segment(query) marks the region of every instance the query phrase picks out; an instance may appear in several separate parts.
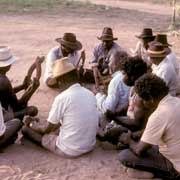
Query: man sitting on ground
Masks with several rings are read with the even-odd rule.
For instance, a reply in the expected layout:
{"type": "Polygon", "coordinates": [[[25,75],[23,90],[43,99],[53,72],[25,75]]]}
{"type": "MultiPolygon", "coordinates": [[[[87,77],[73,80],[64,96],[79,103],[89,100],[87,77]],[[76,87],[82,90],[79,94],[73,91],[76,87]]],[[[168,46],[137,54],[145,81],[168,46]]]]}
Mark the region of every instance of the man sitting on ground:
{"type": "Polygon", "coordinates": [[[132,52],[133,56],[138,56],[143,59],[143,61],[147,63],[148,65],[152,65],[151,64],[147,51],[149,47],[149,43],[154,40],[155,36],[154,36],[151,28],[144,28],[140,35],[136,36],[140,41],[137,43],[136,48],[133,52],[133,49],[132,52]]]}
{"type": "Polygon", "coordinates": [[[72,33],[64,33],[63,37],[61,38],[57,38],[56,41],[61,45],[56,47],[55,47],[49,51],[49,52],[46,58],[46,65],[44,77],[44,82],[45,82],[47,86],[52,88],[54,87],[58,88],[58,84],[56,78],[53,77],[53,68],[55,61],[64,57],[68,57],[69,60],[76,68],[82,65],[84,65],[83,64],[85,60],[85,54],[83,50],[81,54],[81,55],[77,52],[82,49],[82,45],[81,42],[76,39],[76,35],[72,33]],[[82,58],[83,63],[80,63],[80,58],[82,58]]]}
{"type": "Polygon", "coordinates": [[[180,133],[179,129],[180,125],[180,119],[179,121],[180,113],[179,109],[180,105],[180,101],[179,98],[170,96],[168,93],[168,88],[165,82],[160,78],[155,75],[151,74],[146,74],[140,78],[136,81],[135,88],[136,93],[138,98],[142,99],[144,105],[153,112],[150,116],[147,123],[146,127],[140,141],[138,143],[132,140],[130,132],[122,134],[120,138],[121,142],[128,145],[129,149],[121,151],[119,155],[119,159],[122,164],[130,168],[132,168],[143,171],[129,171],[129,168],[127,172],[132,176],[136,178],[140,177],[149,178],[153,176],[165,179],[180,180],[180,133]],[[150,172],[153,174],[148,174],[141,172],[144,171],[150,172]]]}
{"type": "Polygon", "coordinates": [[[91,60],[90,59],[90,63],[92,67],[92,68],[97,67],[97,68],[102,75],[107,75],[109,73],[108,70],[108,65],[110,61],[110,58],[113,53],[117,51],[121,51],[122,49],[118,44],[114,42],[118,38],[113,37],[113,33],[111,28],[109,27],[104,27],[102,34],[98,39],[102,41],[100,44],[96,45],[93,51],[93,56],[91,60]]]}
{"type": "Polygon", "coordinates": [[[60,68],[54,75],[59,82],[63,84],[63,89],[66,89],[55,98],[54,102],[50,111],[49,116],[47,120],[42,127],[37,123],[34,122],[25,124],[27,125],[23,127],[23,131],[24,136],[35,142],[56,154],[67,157],[76,157],[88,152],[92,151],[95,145],[96,141],[96,135],[98,127],[98,114],[96,106],[96,101],[95,97],[92,92],[91,92],[77,83],[78,79],[77,72],[74,66],[70,63],[68,58],[63,58],[55,64],[60,68]],[[59,135],[55,134],[56,129],[59,131],[59,135]]]}
{"type": "Polygon", "coordinates": [[[106,92],[100,92],[100,89],[97,89],[97,93],[98,92],[96,95],[97,103],[98,111],[99,109],[102,113],[106,113],[107,110],[109,110],[113,112],[113,113],[118,110],[119,112],[126,113],[127,108],[128,104],[128,100],[130,87],[125,84],[122,79],[123,79],[123,75],[121,71],[121,64],[124,59],[128,57],[128,54],[125,52],[121,51],[117,51],[117,52],[113,54],[111,62],[109,64],[110,73],[112,77],[112,79],[109,84],[108,87],[107,95],[106,96],[106,92]]]}
{"type": "Polygon", "coordinates": [[[39,79],[38,81],[35,77],[33,80],[32,84],[30,84],[30,78],[29,81],[27,75],[24,80],[23,84],[13,88],[10,81],[6,75],[6,73],[10,70],[11,66],[15,61],[15,57],[12,54],[9,47],[5,46],[1,46],[0,49],[0,100],[3,110],[4,111],[8,111],[8,110],[10,107],[17,116],[15,117],[18,117],[22,119],[25,114],[28,115],[32,115],[32,116],[36,115],[38,111],[36,107],[32,106],[31,107],[27,107],[28,100],[29,100],[32,95],[39,86],[39,79]],[[22,90],[27,90],[26,89],[30,90],[28,92],[26,91],[25,92],[20,99],[17,99],[16,93],[22,90]]]}
{"type": "Polygon", "coordinates": [[[121,67],[123,75],[123,82],[128,86],[132,87],[130,91],[129,102],[129,104],[127,112],[127,116],[125,116],[119,115],[119,112],[112,113],[111,111],[107,111],[106,115],[109,120],[114,120],[118,125],[107,130],[104,135],[99,135],[99,139],[103,141],[108,141],[111,143],[116,144],[120,141],[118,139],[122,132],[126,131],[129,129],[137,133],[134,134],[140,134],[136,132],[142,130],[145,126],[147,118],[146,116],[148,115],[148,110],[144,107],[142,103],[136,99],[136,94],[133,87],[137,79],[147,72],[147,65],[141,58],[137,57],[130,57],[127,59],[125,59],[121,67]]]}
{"type": "Polygon", "coordinates": [[[150,61],[152,62],[152,73],[163,79],[166,83],[169,89],[169,93],[173,96],[176,96],[178,89],[179,84],[178,81],[179,78],[172,63],[172,62],[169,61],[166,53],[166,49],[164,47],[161,43],[151,42],[149,46],[149,48],[147,52],[150,57],[150,61]]]}

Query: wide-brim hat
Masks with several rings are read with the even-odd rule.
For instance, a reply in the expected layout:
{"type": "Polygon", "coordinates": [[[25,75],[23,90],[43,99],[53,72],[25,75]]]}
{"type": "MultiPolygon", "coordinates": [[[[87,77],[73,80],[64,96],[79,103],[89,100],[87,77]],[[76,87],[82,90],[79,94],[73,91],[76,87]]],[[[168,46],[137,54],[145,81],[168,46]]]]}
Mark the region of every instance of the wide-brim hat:
{"type": "Polygon", "coordinates": [[[162,44],[160,43],[155,42],[151,42],[150,44],[149,42],[149,47],[147,51],[147,52],[150,57],[165,57],[167,54],[166,50],[162,44]]]}
{"type": "Polygon", "coordinates": [[[152,38],[152,39],[156,37],[154,36],[151,28],[144,28],[140,35],[136,35],[136,37],[141,39],[148,38],[152,38]]]}
{"type": "Polygon", "coordinates": [[[63,37],[61,38],[56,38],[55,40],[62,45],[64,45],[64,46],[69,48],[73,50],[78,50],[82,49],[82,45],[80,41],[77,40],[75,34],[71,33],[64,33],[63,37]]]}
{"type": "Polygon", "coordinates": [[[6,46],[0,46],[0,67],[5,67],[10,65],[14,63],[16,60],[15,56],[13,56],[11,52],[10,47],[6,46]]]}
{"type": "Polygon", "coordinates": [[[57,78],[66,74],[76,69],[73,64],[69,61],[68,57],[64,57],[64,58],[59,59],[55,61],[53,68],[53,77],[56,78],[57,78]]]}
{"type": "Polygon", "coordinates": [[[168,47],[166,46],[172,46],[172,45],[168,43],[167,39],[167,35],[165,34],[157,34],[154,40],[156,42],[158,42],[162,44],[162,46],[168,47]]]}
{"type": "Polygon", "coordinates": [[[116,40],[119,38],[113,37],[113,33],[111,28],[109,27],[104,27],[103,32],[102,30],[102,35],[100,37],[96,37],[100,40],[108,41],[112,40],[116,40]]]}

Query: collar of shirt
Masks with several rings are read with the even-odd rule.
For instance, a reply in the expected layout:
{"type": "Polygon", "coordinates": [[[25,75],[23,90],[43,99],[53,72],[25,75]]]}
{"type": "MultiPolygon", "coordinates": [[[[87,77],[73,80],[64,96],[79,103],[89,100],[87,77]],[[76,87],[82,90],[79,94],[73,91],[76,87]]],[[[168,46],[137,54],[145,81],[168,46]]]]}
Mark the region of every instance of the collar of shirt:
{"type": "Polygon", "coordinates": [[[72,85],[67,89],[72,89],[75,88],[80,87],[82,86],[78,83],[76,83],[72,85]]]}
{"type": "Polygon", "coordinates": [[[113,78],[118,75],[122,73],[119,71],[117,71],[112,74],[111,75],[113,78]]]}
{"type": "Polygon", "coordinates": [[[168,95],[167,95],[160,100],[162,101],[160,101],[158,106],[161,105],[163,105],[168,99],[172,97],[169,93],[168,95]]]}

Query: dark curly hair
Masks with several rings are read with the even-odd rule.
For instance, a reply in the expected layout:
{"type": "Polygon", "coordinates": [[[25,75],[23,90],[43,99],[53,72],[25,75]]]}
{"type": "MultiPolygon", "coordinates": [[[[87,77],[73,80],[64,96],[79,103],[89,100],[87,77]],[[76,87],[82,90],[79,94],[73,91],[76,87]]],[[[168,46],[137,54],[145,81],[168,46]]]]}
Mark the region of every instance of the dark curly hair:
{"type": "Polygon", "coordinates": [[[134,88],[136,93],[143,99],[147,101],[153,99],[160,99],[168,94],[169,89],[166,84],[162,79],[155,75],[150,73],[147,73],[142,76],[135,82],[135,86],[134,88]]]}
{"type": "Polygon", "coordinates": [[[134,57],[130,57],[123,59],[123,61],[121,63],[121,70],[123,70],[130,78],[130,76],[134,76],[136,79],[143,75],[143,74],[147,73],[147,65],[140,57],[136,56],[134,57]]]}

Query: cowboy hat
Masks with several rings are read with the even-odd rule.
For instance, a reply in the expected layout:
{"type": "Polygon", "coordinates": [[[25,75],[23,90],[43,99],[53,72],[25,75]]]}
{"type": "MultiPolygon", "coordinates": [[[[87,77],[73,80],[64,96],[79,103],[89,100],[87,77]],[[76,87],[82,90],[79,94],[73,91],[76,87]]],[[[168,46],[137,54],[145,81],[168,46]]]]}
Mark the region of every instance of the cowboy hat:
{"type": "Polygon", "coordinates": [[[166,52],[166,51],[162,44],[160,43],[151,42],[150,44],[149,42],[149,47],[147,51],[148,55],[151,57],[165,57],[167,55],[166,52]]]}
{"type": "Polygon", "coordinates": [[[78,50],[82,49],[82,45],[80,41],[77,40],[75,34],[71,33],[64,33],[63,37],[61,38],[54,39],[56,40],[56,41],[62,45],[63,45],[73,50],[78,50]]]}
{"type": "Polygon", "coordinates": [[[141,39],[148,38],[155,38],[155,36],[154,36],[151,28],[144,28],[140,35],[136,35],[136,37],[141,39]]]}
{"type": "Polygon", "coordinates": [[[167,35],[165,34],[157,34],[154,40],[154,42],[158,42],[162,44],[162,46],[168,47],[166,46],[172,46],[172,45],[168,43],[167,39],[167,35]]]}
{"type": "Polygon", "coordinates": [[[53,77],[56,78],[68,73],[76,69],[72,63],[70,63],[68,57],[64,57],[64,58],[59,59],[55,61],[55,63],[53,67],[53,77]]]}
{"type": "Polygon", "coordinates": [[[0,46],[0,67],[5,67],[10,65],[14,63],[16,59],[15,58],[12,54],[10,48],[11,47],[5,46],[0,46]]]}
{"type": "Polygon", "coordinates": [[[114,38],[113,35],[112,29],[109,27],[104,27],[103,32],[102,30],[102,35],[100,37],[96,37],[100,40],[104,40],[107,41],[112,40],[116,40],[119,38],[114,38]]]}

